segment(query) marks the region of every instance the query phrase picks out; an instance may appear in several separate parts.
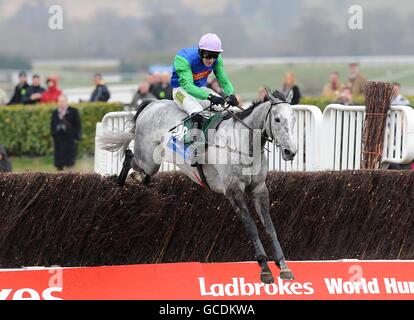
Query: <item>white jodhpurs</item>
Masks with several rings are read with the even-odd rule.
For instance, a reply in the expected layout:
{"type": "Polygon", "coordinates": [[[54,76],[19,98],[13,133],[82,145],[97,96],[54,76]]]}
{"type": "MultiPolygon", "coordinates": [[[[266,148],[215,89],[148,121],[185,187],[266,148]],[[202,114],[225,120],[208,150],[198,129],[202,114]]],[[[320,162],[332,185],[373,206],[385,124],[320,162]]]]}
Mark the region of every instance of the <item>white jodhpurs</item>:
{"type": "MultiPolygon", "coordinates": [[[[200,112],[204,109],[210,106],[210,101],[198,99],[192,96],[185,91],[181,88],[173,88],[173,98],[177,105],[189,115],[196,112],[200,112]]],[[[213,95],[220,96],[216,92],[206,87],[202,87],[201,89],[206,92],[213,95]]]]}

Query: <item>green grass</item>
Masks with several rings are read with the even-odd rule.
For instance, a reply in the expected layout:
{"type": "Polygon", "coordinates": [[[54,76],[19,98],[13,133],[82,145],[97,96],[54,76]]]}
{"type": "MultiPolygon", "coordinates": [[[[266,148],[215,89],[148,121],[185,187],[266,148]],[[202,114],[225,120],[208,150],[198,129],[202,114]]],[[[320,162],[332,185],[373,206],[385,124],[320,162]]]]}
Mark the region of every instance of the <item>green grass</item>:
{"type": "MultiPolygon", "coordinates": [[[[331,71],[339,71],[342,83],[346,82],[349,72],[348,64],[344,63],[334,63],[330,64],[314,63],[300,64],[245,66],[226,65],[225,68],[238,93],[245,99],[255,99],[258,88],[265,85],[273,89],[281,89],[283,75],[288,71],[292,71],[296,76],[298,85],[304,95],[319,95],[324,85],[328,82],[331,71]]],[[[378,80],[391,82],[396,81],[402,84],[402,94],[414,93],[414,64],[396,64],[382,64],[360,65],[361,73],[365,75],[368,80],[378,80]]],[[[91,75],[80,72],[66,71],[58,71],[61,77],[60,84],[62,88],[77,87],[93,87],[91,75]]],[[[137,84],[142,80],[143,74],[136,74],[130,79],[124,80],[117,84],[137,84]]],[[[158,61],[153,56],[151,61],[158,61]]],[[[112,84],[108,83],[110,89],[112,84]]]]}
{"type": "MultiPolygon", "coordinates": [[[[258,88],[265,85],[273,89],[281,89],[283,76],[288,71],[294,72],[297,82],[303,94],[308,95],[319,95],[323,87],[329,80],[329,76],[332,71],[338,71],[340,74],[341,82],[346,83],[349,72],[347,64],[296,64],[294,65],[279,65],[253,66],[238,67],[236,66],[227,66],[226,70],[238,93],[245,99],[250,99],[255,98],[258,88]]],[[[396,82],[400,82],[402,86],[402,93],[408,94],[414,92],[414,65],[409,64],[405,65],[401,64],[386,64],[382,65],[361,65],[360,72],[369,80],[396,82]]]]}
{"type": "MultiPolygon", "coordinates": [[[[57,171],[53,164],[53,156],[48,156],[44,157],[10,157],[13,167],[13,172],[17,173],[30,172],[57,172],[57,171]]],[[[70,171],[85,172],[93,172],[94,166],[94,158],[85,156],[77,160],[75,166],[70,171]]]]}

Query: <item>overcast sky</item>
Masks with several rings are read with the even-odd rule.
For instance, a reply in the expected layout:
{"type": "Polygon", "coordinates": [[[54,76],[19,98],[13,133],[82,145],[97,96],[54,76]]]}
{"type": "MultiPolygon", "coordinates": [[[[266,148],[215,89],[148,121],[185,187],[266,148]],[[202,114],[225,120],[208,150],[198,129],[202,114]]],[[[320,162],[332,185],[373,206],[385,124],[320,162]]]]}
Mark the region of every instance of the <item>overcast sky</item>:
{"type": "Polygon", "coordinates": [[[83,0],[0,0],[0,54],[36,58],[74,58],[78,57],[115,58],[134,60],[139,54],[163,55],[169,55],[184,46],[195,45],[201,35],[206,32],[215,32],[221,36],[228,55],[234,56],[327,55],[359,55],[410,54],[414,53],[414,0],[361,0],[357,1],[339,0],[296,0],[292,1],[278,0],[83,0]],[[64,30],[50,30],[48,26],[49,15],[48,7],[56,3],[62,7],[64,16],[64,30]],[[350,15],[348,11],[352,4],[359,4],[363,10],[363,30],[349,30],[350,15]]]}
{"type": "MultiPolygon", "coordinates": [[[[39,0],[42,2],[48,5],[57,4],[61,5],[66,10],[66,14],[71,17],[83,18],[87,18],[95,14],[97,10],[105,9],[109,9],[120,15],[138,17],[151,13],[146,12],[149,3],[159,3],[165,11],[167,5],[173,11],[179,11],[181,5],[195,10],[198,14],[205,15],[211,15],[223,13],[227,5],[233,3],[236,8],[240,2],[250,1],[252,0],[177,0],[173,1],[169,0],[39,0]]],[[[344,10],[354,4],[361,5],[363,9],[370,10],[381,8],[391,8],[399,12],[404,15],[414,10],[414,2],[411,0],[360,0],[356,1],[342,0],[295,0],[291,1],[278,1],[282,3],[296,2],[301,3],[307,8],[316,8],[325,7],[333,16],[338,16],[342,15],[338,9],[343,8],[344,10]]],[[[24,3],[36,3],[38,0],[0,0],[0,16],[7,17],[16,14],[24,3]]]]}

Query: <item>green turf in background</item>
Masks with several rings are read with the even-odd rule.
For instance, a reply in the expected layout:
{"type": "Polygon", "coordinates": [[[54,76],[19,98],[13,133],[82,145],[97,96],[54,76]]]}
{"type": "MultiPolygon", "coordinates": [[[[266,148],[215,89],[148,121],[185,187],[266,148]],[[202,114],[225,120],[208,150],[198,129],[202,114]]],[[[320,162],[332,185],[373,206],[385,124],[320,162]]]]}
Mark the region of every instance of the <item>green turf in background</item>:
{"type": "MultiPolygon", "coordinates": [[[[304,95],[320,95],[323,87],[329,80],[329,76],[332,71],[338,71],[340,74],[341,82],[346,83],[349,73],[349,69],[347,64],[296,64],[294,65],[272,65],[250,66],[227,66],[226,70],[238,93],[245,99],[251,99],[255,98],[259,87],[265,85],[273,89],[281,89],[283,76],[286,72],[291,71],[296,75],[297,83],[304,95]]],[[[369,80],[396,82],[400,82],[402,86],[401,91],[404,94],[414,93],[414,65],[408,64],[383,64],[381,65],[361,65],[360,70],[363,75],[369,80]]]]}
{"type": "MultiPolygon", "coordinates": [[[[33,172],[57,172],[57,171],[53,164],[53,157],[49,156],[44,157],[11,157],[13,168],[13,173],[20,173],[28,171],[33,172]]],[[[93,172],[94,166],[94,158],[85,156],[77,160],[75,166],[70,171],[85,172],[93,172]]]]}

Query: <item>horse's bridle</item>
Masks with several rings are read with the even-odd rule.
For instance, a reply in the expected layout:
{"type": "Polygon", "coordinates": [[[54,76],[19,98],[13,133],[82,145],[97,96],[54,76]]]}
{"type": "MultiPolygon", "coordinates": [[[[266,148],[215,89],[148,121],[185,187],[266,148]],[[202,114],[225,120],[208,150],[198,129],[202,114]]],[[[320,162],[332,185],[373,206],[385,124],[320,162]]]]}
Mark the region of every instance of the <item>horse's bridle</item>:
{"type": "MultiPolygon", "coordinates": [[[[266,130],[266,123],[270,114],[270,112],[274,106],[276,106],[280,104],[287,103],[284,101],[279,101],[274,103],[270,102],[270,106],[265,118],[264,123],[263,129],[261,133],[261,136],[265,141],[273,143],[277,146],[280,146],[278,142],[276,141],[275,137],[272,137],[272,139],[267,135],[266,130]]],[[[230,111],[230,109],[223,106],[226,110],[232,117],[232,118],[236,120],[242,124],[252,132],[255,131],[237,116],[234,112],[230,111]]],[[[270,134],[273,135],[272,132],[271,121],[269,125],[270,134]]]]}
{"type": "Polygon", "coordinates": [[[269,129],[270,133],[272,136],[272,138],[270,138],[266,131],[266,124],[268,120],[270,113],[273,107],[278,105],[280,104],[287,103],[284,101],[278,101],[280,102],[272,103],[271,104],[267,113],[265,119],[264,127],[261,134],[263,138],[267,141],[272,143],[279,147],[280,145],[277,141],[275,137],[273,137],[272,126],[272,121],[269,122],[269,129]]]}
{"type": "MultiPolygon", "coordinates": [[[[275,144],[278,148],[280,145],[276,140],[275,138],[271,139],[267,133],[266,132],[266,124],[268,120],[271,111],[273,107],[278,105],[280,104],[287,103],[284,101],[280,101],[273,103],[270,100],[270,105],[269,109],[266,114],[263,127],[261,134],[261,138],[265,141],[275,144]]],[[[224,106],[222,107],[230,114],[233,119],[239,122],[244,126],[249,129],[250,133],[254,133],[254,129],[252,128],[248,125],[242,120],[233,112],[229,109],[224,106]]],[[[269,126],[270,134],[273,135],[271,121],[270,122],[269,126]]],[[[236,151],[227,146],[230,151],[232,152],[236,151]]],[[[238,154],[242,154],[239,150],[238,154]]],[[[251,156],[250,153],[249,156],[251,156]]]]}

